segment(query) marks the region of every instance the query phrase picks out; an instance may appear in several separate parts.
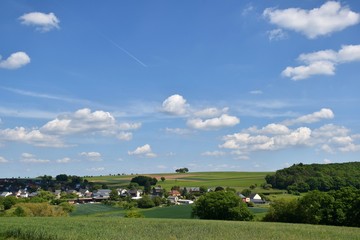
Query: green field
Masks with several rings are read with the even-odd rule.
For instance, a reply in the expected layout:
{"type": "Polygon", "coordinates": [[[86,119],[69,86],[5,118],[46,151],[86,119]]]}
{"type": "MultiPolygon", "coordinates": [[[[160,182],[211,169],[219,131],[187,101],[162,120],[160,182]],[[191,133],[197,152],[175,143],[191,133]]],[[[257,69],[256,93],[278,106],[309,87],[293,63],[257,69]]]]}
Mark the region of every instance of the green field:
{"type": "MultiPolygon", "coordinates": [[[[170,190],[172,186],[189,187],[196,187],[203,186],[211,188],[214,188],[218,186],[235,188],[239,190],[247,188],[251,185],[256,184],[259,186],[265,182],[265,177],[267,174],[271,174],[271,172],[193,172],[183,174],[175,173],[143,174],[146,176],[154,177],[158,179],[158,185],[160,185],[164,188],[170,190]],[[163,182],[159,179],[163,176],[166,180],[163,182]]],[[[123,187],[127,186],[132,178],[137,175],[125,175],[123,176],[111,176],[91,177],[86,179],[90,181],[99,184],[106,184],[109,188],[116,187],[123,187]]]]}
{"type": "Polygon", "coordinates": [[[114,239],[209,239],[245,239],[292,240],[303,239],[301,240],[341,239],[352,240],[359,239],[360,233],[360,228],[309,225],[301,224],[270,223],[256,222],[241,222],[219,221],[175,219],[137,219],[115,218],[83,217],[33,218],[28,218],[0,218],[0,239],[63,240],[68,240],[97,239],[101,240],[114,239]]]}

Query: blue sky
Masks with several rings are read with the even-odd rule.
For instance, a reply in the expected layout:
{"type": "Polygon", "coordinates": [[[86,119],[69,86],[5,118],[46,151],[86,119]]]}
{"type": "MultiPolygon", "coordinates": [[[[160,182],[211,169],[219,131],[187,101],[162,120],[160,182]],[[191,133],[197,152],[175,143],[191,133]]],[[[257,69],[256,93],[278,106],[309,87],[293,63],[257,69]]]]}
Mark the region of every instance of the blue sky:
{"type": "Polygon", "coordinates": [[[187,167],[191,171],[273,171],[298,163],[329,163],[359,161],[360,141],[359,105],[360,31],[360,2],[354,1],[105,1],[24,1],[2,0],[0,6],[0,177],[31,177],[45,174],[54,176],[58,174],[97,175],[124,173],[151,173],[172,172],[179,167],[187,167]]]}

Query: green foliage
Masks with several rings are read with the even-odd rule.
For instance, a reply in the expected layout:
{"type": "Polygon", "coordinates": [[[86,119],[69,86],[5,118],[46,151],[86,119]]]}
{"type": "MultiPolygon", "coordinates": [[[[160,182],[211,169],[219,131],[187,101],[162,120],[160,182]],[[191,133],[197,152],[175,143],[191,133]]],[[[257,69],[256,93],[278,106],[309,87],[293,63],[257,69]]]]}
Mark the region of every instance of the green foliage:
{"type": "Polygon", "coordinates": [[[167,179],[163,176],[161,178],[162,183],[163,182],[167,179]]]}
{"type": "Polygon", "coordinates": [[[241,191],[241,195],[242,193],[245,197],[249,197],[251,193],[251,190],[249,189],[245,189],[241,191]]]}
{"type": "Polygon", "coordinates": [[[138,211],[136,210],[129,210],[131,211],[127,211],[124,216],[126,218],[144,218],[144,215],[138,211]]]}
{"type": "Polygon", "coordinates": [[[275,174],[266,176],[266,182],[276,188],[281,189],[286,189],[292,192],[296,191],[301,192],[306,192],[310,190],[319,190],[321,191],[338,190],[343,187],[350,186],[360,189],[360,162],[352,162],[348,163],[322,164],[313,164],[309,165],[299,164],[295,164],[291,167],[276,171],[275,174]]]}
{"type": "Polygon", "coordinates": [[[48,203],[18,203],[13,207],[5,212],[5,216],[17,216],[38,217],[50,217],[67,216],[67,212],[63,210],[64,209],[60,206],[55,206],[51,205],[48,203]]]}
{"type": "Polygon", "coordinates": [[[147,195],[144,195],[141,199],[137,200],[138,207],[141,208],[151,208],[155,206],[155,204],[151,198],[147,195]]]}
{"type": "Polygon", "coordinates": [[[116,189],[112,189],[109,195],[110,196],[109,199],[113,201],[117,201],[121,198],[120,197],[117,190],[116,189]]]}
{"type": "Polygon", "coordinates": [[[26,218],[0,218],[0,239],[65,240],[87,240],[138,239],[144,240],[159,239],[177,239],[181,240],[194,239],[204,240],[227,239],[265,239],[288,240],[322,240],[335,239],[358,240],[360,233],[360,228],[337,227],[331,226],[319,226],[300,224],[269,223],[259,222],[219,221],[176,219],[157,219],[143,218],[139,219],[125,218],[117,218],[77,217],[75,218],[68,217],[66,218],[33,218],[30,220],[26,218]]]}
{"type": "Polygon", "coordinates": [[[14,196],[9,196],[7,197],[1,197],[0,200],[1,205],[3,205],[4,209],[4,210],[8,210],[9,209],[18,202],[20,201],[14,196]]]}
{"type": "Polygon", "coordinates": [[[175,172],[178,173],[185,173],[189,172],[189,169],[187,168],[178,168],[180,169],[176,169],[175,172]]]}
{"type": "Polygon", "coordinates": [[[360,227],[359,212],[360,200],[360,190],[348,187],[335,191],[335,190],[328,192],[312,191],[306,194],[305,196],[298,199],[293,199],[289,201],[283,200],[277,200],[273,202],[267,215],[265,216],[264,221],[286,222],[331,225],[360,227]]]}
{"type": "Polygon", "coordinates": [[[206,219],[229,220],[243,220],[247,221],[253,219],[253,215],[239,197],[234,193],[232,192],[218,191],[207,193],[199,198],[196,202],[192,212],[193,216],[197,216],[201,219],[206,219]]]}
{"type": "Polygon", "coordinates": [[[74,211],[75,210],[75,206],[74,205],[67,202],[63,202],[59,204],[65,212],[70,213],[74,211]]]}
{"type": "Polygon", "coordinates": [[[130,182],[135,183],[136,183],[140,186],[145,186],[148,182],[151,185],[156,185],[157,181],[157,179],[156,178],[152,178],[147,176],[137,176],[133,178],[132,178],[130,182]]]}

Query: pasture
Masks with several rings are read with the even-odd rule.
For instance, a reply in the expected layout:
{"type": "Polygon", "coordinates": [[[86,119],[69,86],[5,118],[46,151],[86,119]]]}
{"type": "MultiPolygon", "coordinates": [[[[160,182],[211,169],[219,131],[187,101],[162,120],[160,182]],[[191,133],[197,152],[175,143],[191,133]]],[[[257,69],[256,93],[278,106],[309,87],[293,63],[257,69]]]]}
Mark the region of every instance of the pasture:
{"type": "MultiPolygon", "coordinates": [[[[141,175],[157,178],[158,182],[157,185],[161,185],[164,189],[170,190],[172,186],[189,187],[193,187],[204,186],[210,188],[214,188],[218,186],[227,187],[231,187],[239,190],[247,188],[251,185],[257,184],[259,186],[265,182],[265,177],[267,174],[271,174],[271,172],[193,172],[187,173],[170,173],[148,174],[138,174],[141,175]],[[165,181],[163,183],[160,179],[161,177],[165,177],[165,181]]],[[[117,176],[111,175],[113,176],[104,176],[85,178],[89,181],[98,184],[106,184],[109,188],[118,187],[123,187],[127,186],[132,178],[137,175],[121,175],[117,176]]]]}
{"type": "Polygon", "coordinates": [[[101,240],[114,239],[200,239],[243,239],[292,240],[302,239],[303,240],[342,239],[352,240],[359,239],[360,233],[359,228],[297,224],[252,222],[242,222],[220,221],[176,219],[152,219],[148,218],[140,219],[112,218],[86,217],[28,218],[15,218],[0,218],[0,239],[22,239],[43,240],[47,239],[56,240],[68,240],[97,239],[101,240]]]}

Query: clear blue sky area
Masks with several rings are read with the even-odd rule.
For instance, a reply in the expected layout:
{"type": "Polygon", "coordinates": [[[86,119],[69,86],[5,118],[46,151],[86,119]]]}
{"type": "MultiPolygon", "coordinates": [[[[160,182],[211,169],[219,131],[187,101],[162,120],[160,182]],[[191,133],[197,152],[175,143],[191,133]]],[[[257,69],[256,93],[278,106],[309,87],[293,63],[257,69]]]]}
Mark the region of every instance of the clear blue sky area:
{"type": "Polygon", "coordinates": [[[171,172],[180,167],[187,167],[191,171],[273,171],[298,163],[330,163],[359,161],[360,141],[360,81],[360,2],[356,0],[340,1],[305,0],[301,1],[202,1],[198,0],[174,1],[157,0],[153,1],[84,1],[49,1],[1,0],[0,8],[0,177],[32,177],[45,174],[55,176],[62,173],[74,175],[101,175],[123,173],[148,173],[171,172]]]}

